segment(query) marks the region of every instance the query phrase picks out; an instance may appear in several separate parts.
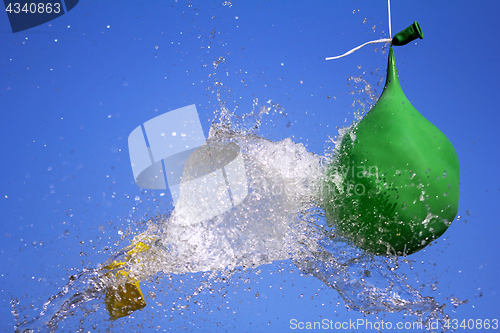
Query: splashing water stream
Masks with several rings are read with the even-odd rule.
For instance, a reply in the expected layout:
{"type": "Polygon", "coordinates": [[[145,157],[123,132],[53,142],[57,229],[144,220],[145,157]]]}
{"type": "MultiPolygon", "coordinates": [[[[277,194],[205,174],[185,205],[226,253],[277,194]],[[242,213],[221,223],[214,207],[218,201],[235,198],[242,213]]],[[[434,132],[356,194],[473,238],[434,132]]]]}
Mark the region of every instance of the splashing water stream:
{"type": "MultiPolygon", "coordinates": [[[[207,146],[212,147],[210,154],[194,153],[188,160],[185,171],[192,167],[223,158],[229,147],[237,146],[242,158],[249,193],[242,202],[221,214],[199,222],[200,210],[184,204],[187,200],[179,199],[173,212],[150,221],[148,229],[137,237],[149,243],[150,248],[135,254],[132,259],[127,256],[128,247],[117,252],[105,263],[97,268],[87,269],[72,277],[65,287],[44,304],[42,312],[32,320],[21,322],[15,306],[13,312],[18,321],[16,332],[51,332],[57,330],[58,324],[74,313],[75,309],[90,305],[84,316],[97,310],[103,301],[107,288],[124,285],[128,278],[115,275],[116,269],[108,269],[112,262],[124,262],[131,277],[139,281],[148,281],[162,273],[168,275],[208,272],[208,279],[215,280],[219,272],[230,278],[235,270],[252,268],[290,259],[303,274],[313,276],[338,292],[348,308],[367,314],[402,312],[416,316],[425,321],[444,317],[443,307],[430,297],[424,297],[397,274],[398,259],[370,255],[351,245],[326,224],[323,212],[319,207],[324,169],[334,158],[336,150],[327,151],[325,156],[319,156],[307,151],[303,144],[295,143],[289,138],[275,143],[259,136],[258,131],[264,117],[274,112],[282,115],[283,109],[276,103],[259,108],[256,99],[252,112],[239,116],[229,110],[223,100],[224,90],[216,75],[217,68],[226,61],[222,56],[214,61],[214,83],[210,88],[216,95],[220,109],[210,129],[207,146]],[[396,259],[396,266],[391,264],[396,259]]],[[[352,103],[361,107],[352,114],[358,122],[377,100],[377,91],[361,77],[350,77],[348,86],[363,96],[352,103]]],[[[181,195],[187,198],[197,198],[199,187],[185,188],[181,195]]],[[[341,128],[334,143],[337,148],[348,128],[341,128]]],[[[195,295],[211,284],[209,280],[196,289],[195,295]]],[[[210,208],[201,202],[201,209],[210,208]]],[[[185,295],[188,302],[193,295],[185,295]]]]}
{"type": "MultiPolygon", "coordinates": [[[[171,213],[150,224],[149,228],[139,237],[154,240],[148,250],[137,253],[127,264],[131,275],[141,281],[147,281],[159,273],[178,274],[201,272],[230,272],[238,268],[251,268],[283,260],[291,259],[302,273],[316,277],[329,287],[334,288],[344,300],[347,307],[368,314],[403,311],[424,318],[435,318],[443,316],[441,306],[431,298],[423,296],[396,274],[396,270],[388,264],[388,258],[369,255],[351,246],[335,234],[335,230],[326,226],[322,212],[316,204],[320,199],[320,183],[324,166],[328,163],[328,159],[308,152],[302,144],[294,143],[290,138],[275,143],[260,137],[256,133],[261,119],[266,110],[239,118],[223,107],[218,122],[212,125],[207,145],[221,148],[236,144],[241,152],[248,181],[248,195],[240,204],[218,216],[196,223],[189,222],[197,218],[195,209],[182,209],[182,199],[171,213]],[[253,124],[242,124],[253,118],[253,124]]],[[[125,258],[125,249],[113,255],[102,267],[86,270],[71,278],[61,292],[48,300],[39,316],[31,321],[17,324],[17,332],[24,332],[29,329],[37,331],[51,331],[57,329],[57,323],[70,315],[74,309],[86,303],[102,298],[107,287],[125,283],[104,269],[111,262],[125,258]]],[[[188,164],[197,165],[208,157],[200,154],[189,159],[188,164]]]]}

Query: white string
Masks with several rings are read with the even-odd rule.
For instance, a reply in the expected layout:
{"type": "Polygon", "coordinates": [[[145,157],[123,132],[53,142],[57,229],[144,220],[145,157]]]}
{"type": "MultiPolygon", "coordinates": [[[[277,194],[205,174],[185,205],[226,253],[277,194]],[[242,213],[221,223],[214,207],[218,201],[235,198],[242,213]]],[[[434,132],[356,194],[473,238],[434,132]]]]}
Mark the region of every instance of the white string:
{"type": "Polygon", "coordinates": [[[381,39],[367,42],[349,51],[342,55],[333,57],[329,57],[325,58],[325,60],[329,60],[338,59],[342,57],[346,56],[356,51],[369,44],[382,43],[389,43],[393,40],[389,38],[385,38],[387,39],[381,39]]]}
{"type": "Polygon", "coordinates": [[[388,0],[388,10],[389,28],[389,32],[390,38],[376,40],[367,42],[349,51],[342,55],[333,57],[329,57],[325,58],[325,60],[329,60],[338,59],[353,53],[354,52],[369,44],[382,43],[390,43],[392,42],[391,21],[390,4],[390,0],[388,0]]]}
{"type": "Polygon", "coordinates": [[[391,26],[391,17],[390,4],[390,0],[388,0],[388,11],[389,27],[389,34],[391,39],[392,39],[391,26]]]}

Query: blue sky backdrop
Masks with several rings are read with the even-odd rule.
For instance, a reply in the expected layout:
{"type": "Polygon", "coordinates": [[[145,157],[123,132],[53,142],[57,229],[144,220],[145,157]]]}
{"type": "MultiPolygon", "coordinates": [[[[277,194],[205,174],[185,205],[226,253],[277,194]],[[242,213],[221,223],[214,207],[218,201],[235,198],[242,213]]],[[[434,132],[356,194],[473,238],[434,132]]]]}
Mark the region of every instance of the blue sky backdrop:
{"type": "MultiPolygon", "coordinates": [[[[227,107],[239,114],[251,111],[256,98],[259,104],[278,103],[285,112],[265,116],[260,134],[271,140],[290,138],[305,145],[309,151],[322,155],[329,149],[328,138],[337,135],[337,128],[349,125],[359,104],[352,106],[354,99],[364,99],[364,94],[349,94],[366,86],[348,79],[360,76],[381,94],[388,57],[381,44],[368,46],[345,58],[325,62],[324,57],[339,55],[366,41],[388,37],[387,1],[349,1],[195,1],[81,1],[71,12],[40,26],[13,35],[6,14],[0,14],[0,147],[3,159],[0,168],[1,242],[1,296],[0,325],[3,331],[12,331],[16,321],[11,312],[11,299],[19,300],[20,316],[39,313],[44,302],[66,284],[69,275],[104,262],[112,252],[128,244],[133,235],[146,228],[140,222],[171,209],[168,194],[162,197],[158,191],[143,191],[134,184],[126,140],[133,129],[155,116],[191,104],[196,104],[206,136],[218,106],[214,83],[221,82],[227,107]],[[119,241],[129,227],[132,234],[119,241]],[[213,61],[223,60],[214,72],[213,61]]],[[[406,274],[411,285],[446,305],[446,311],[455,319],[499,319],[498,257],[500,184],[499,161],[499,112],[494,92],[499,88],[498,44],[495,34],[500,8],[499,1],[392,1],[392,35],[418,20],[426,37],[394,50],[402,87],[411,104],[447,135],[456,148],[461,164],[460,217],[434,245],[407,258],[416,261],[406,274]],[[454,308],[450,296],[469,302],[454,308]]],[[[217,283],[214,293],[202,296],[201,302],[182,309],[175,305],[183,290],[194,289],[202,274],[178,276],[143,286],[144,293],[157,292],[156,300],[149,299],[147,308],[119,322],[110,322],[102,308],[83,324],[86,329],[155,331],[156,327],[178,331],[290,332],[290,320],[315,321],[325,318],[344,320],[364,318],[362,314],[347,310],[338,294],[314,278],[303,276],[289,263],[278,263],[233,277],[249,283],[217,283]]],[[[80,312],[60,326],[61,331],[72,331],[82,318],[80,312]]],[[[412,321],[413,317],[396,314],[380,318],[412,321]]]]}

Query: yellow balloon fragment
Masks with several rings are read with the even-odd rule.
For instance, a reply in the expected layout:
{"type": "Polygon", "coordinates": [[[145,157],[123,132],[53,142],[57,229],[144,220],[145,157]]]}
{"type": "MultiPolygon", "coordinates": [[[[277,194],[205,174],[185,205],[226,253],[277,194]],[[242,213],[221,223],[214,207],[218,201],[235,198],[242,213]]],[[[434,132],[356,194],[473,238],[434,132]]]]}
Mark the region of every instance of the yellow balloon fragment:
{"type": "Polygon", "coordinates": [[[142,235],[134,237],[131,245],[119,252],[125,252],[125,256],[120,260],[118,259],[102,268],[109,271],[106,275],[110,276],[114,275],[117,280],[126,279],[126,282],[123,284],[108,286],[106,290],[105,303],[106,307],[111,319],[115,320],[127,316],[133,312],[141,309],[145,307],[146,303],[140,287],[139,280],[131,274],[128,268],[130,264],[136,264],[140,262],[137,255],[151,248],[152,243],[156,240],[154,237],[142,235]]]}

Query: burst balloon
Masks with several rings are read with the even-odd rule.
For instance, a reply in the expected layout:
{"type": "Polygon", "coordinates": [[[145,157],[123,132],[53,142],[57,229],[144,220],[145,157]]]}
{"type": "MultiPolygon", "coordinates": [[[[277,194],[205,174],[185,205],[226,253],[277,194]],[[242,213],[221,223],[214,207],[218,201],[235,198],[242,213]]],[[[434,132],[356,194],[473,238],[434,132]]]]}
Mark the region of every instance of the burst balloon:
{"type": "MultiPolygon", "coordinates": [[[[459,162],[455,149],[450,141],[441,131],[418,112],[410,103],[404,94],[399,83],[392,45],[389,54],[386,84],[381,96],[376,104],[361,121],[351,127],[343,137],[336,157],[327,169],[324,189],[323,204],[329,224],[336,226],[336,231],[366,251],[376,254],[390,254],[407,255],[418,251],[443,234],[456,216],[458,209],[459,187],[459,162]]],[[[403,33],[423,38],[417,22],[394,37],[400,38],[395,45],[404,45],[403,33]]]]}
{"type": "MultiPolygon", "coordinates": [[[[451,143],[445,135],[417,111],[406,98],[399,84],[393,51],[391,46],[385,88],[377,103],[364,118],[345,134],[335,159],[327,168],[324,190],[323,203],[328,222],[355,244],[369,252],[377,254],[411,254],[421,249],[444,233],[457,214],[459,187],[459,164],[457,155],[451,143]]],[[[119,252],[120,256],[114,259],[103,268],[111,276],[126,281],[120,285],[107,287],[105,301],[107,310],[114,321],[146,306],[138,280],[128,270],[128,263],[141,263],[140,254],[150,249],[155,240],[150,236],[141,235],[136,237],[130,246],[119,252]]],[[[396,35],[393,40],[393,45],[404,45],[423,34],[417,22],[396,35]]],[[[188,171],[198,169],[189,167],[188,171]]]]}

